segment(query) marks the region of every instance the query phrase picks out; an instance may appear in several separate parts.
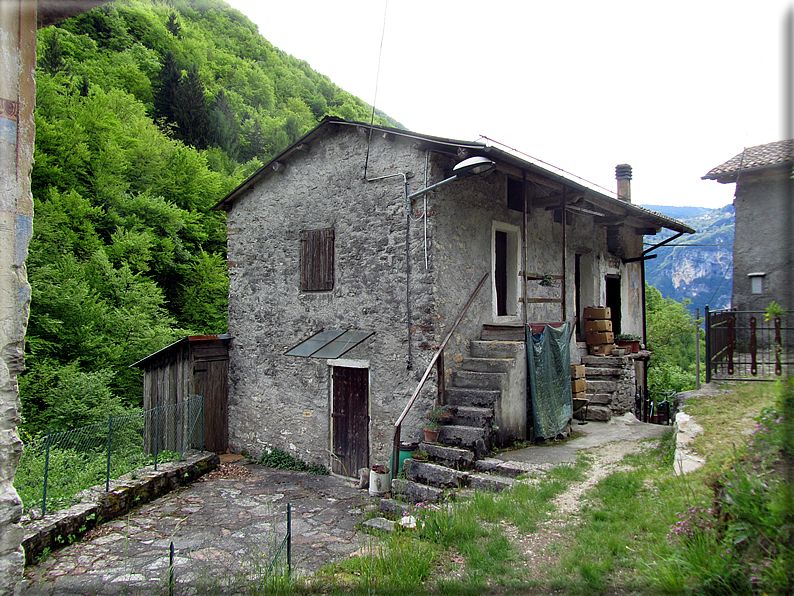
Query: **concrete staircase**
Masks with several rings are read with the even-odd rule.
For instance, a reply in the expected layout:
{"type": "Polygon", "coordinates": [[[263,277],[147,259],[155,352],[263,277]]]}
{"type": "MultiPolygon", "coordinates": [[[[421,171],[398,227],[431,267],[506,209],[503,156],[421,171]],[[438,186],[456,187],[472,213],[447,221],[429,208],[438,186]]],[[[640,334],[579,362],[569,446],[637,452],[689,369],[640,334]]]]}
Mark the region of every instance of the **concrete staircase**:
{"type": "MultiPolygon", "coordinates": [[[[608,356],[586,356],[582,359],[586,372],[586,391],[589,402],[586,419],[596,421],[609,421],[613,415],[617,416],[632,411],[634,407],[636,387],[636,376],[633,356],[616,357],[608,356]]],[[[581,415],[585,414],[583,409],[581,415]]]]}
{"type": "Polygon", "coordinates": [[[469,357],[464,358],[459,370],[453,374],[445,391],[448,408],[453,414],[452,422],[441,426],[437,443],[420,443],[419,450],[427,455],[427,462],[408,458],[403,465],[403,478],[392,480],[392,495],[408,502],[440,502],[451,489],[470,489],[492,491],[501,491],[513,486],[515,477],[530,470],[524,464],[485,458],[498,443],[498,432],[493,428],[503,391],[509,386],[511,375],[517,366],[524,366],[523,361],[516,358],[524,348],[523,327],[484,326],[480,340],[471,341],[469,357]]]}

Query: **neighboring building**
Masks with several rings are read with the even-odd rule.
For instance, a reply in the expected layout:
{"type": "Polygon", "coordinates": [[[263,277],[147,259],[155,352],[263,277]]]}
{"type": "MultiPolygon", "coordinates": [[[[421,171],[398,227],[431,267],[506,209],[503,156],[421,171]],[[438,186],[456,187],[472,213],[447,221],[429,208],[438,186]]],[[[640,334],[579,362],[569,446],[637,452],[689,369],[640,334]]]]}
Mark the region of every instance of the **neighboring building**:
{"type": "Polygon", "coordinates": [[[19,421],[19,400],[16,376],[24,370],[24,340],[30,301],[30,288],[27,281],[25,261],[32,231],[33,203],[30,184],[34,147],[34,127],[36,44],[37,29],[86,11],[108,0],[0,0],[0,144],[0,272],[0,347],[0,496],[0,594],[13,594],[24,569],[24,556],[21,546],[23,535],[19,522],[22,511],[22,504],[13,486],[13,479],[21,456],[22,446],[16,428],[19,421]]]}
{"type": "MultiPolygon", "coordinates": [[[[329,118],[261,169],[215,206],[228,212],[229,308],[229,448],[257,455],[270,446],[288,450],[301,459],[332,466],[333,471],[353,477],[359,467],[390,462],[393,426],[439,345],[484,274],[491,274],[446,348],[445,378],[450,386],[473,386],[475,377],[499,376],[499,390],[486,419],[497,444],[528,438],[524,343],[488,341],[500,335],[521,339],[525,323],[577,321],[585,306],[611,306],[614,326],[624,333],[644,334],[643,236],[666,228],[683,234],[695,231],[680,222],[630,203],[630,167],[621,167],[621,199],[535,163],[531,158],[486,144],[453,140],[329,118]],[[409,195],[449,177],[458,161],[480,155],[496,163],[492,172],[452,182],[408,201],[409,195]],[[313,347],[300,342],[324,330],[313,347]],[[500,343],[507,352],[484,354],[500,343]],[[326,344],[345,330],[346,335],[326,344]]],[[[403,427],[404,440],[415,439],[436,392],[428,385],[403,427]]],[[[571,341],[572,362],[580,362],[587,349],[580,336],[571,341]]],[[[625,412],[634,406],[634,386],[618,407],[625,412]]]]}
{"type": "Polygon", "coordinates": [[[731,159],[708,172],[702,179],[715,180],[723,184],[735,183],[735,235],[733,251],[733,284],[732,307],[739,311],[764,311],[773,300],[786,309],[794,309],[794,282],[792,278],[794,241],[794,195],[791,177],[794,164],[794,140],[785,140],[748,148],[731,159]]]}

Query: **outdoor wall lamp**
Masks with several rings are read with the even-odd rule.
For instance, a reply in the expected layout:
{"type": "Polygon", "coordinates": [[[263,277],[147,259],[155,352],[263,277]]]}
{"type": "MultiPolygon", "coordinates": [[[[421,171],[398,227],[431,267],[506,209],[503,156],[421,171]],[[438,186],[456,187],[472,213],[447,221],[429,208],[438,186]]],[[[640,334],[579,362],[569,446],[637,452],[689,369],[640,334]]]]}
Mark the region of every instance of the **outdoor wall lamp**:
{"type": "Polygon", "coordinates": [[[475,156],[464,160],[457,164],[453,169],[453,176],[420,190],[410,194],[407,198],[410,205],[410,200],[427,192],[450,182],[463,179],[472,176],[485,174],[494,168],[496,163],[482,156],[475,156]]]}

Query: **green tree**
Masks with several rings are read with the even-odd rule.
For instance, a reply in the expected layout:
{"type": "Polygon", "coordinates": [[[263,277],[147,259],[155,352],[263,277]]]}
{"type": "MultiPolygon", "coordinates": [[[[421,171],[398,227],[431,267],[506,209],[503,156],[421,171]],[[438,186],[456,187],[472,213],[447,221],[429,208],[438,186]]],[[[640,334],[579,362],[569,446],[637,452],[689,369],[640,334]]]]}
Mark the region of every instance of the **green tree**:
{"type": "Polygon", "coordinates": [[[182,78],[177,87],[174,104],[174,117],[178,127],[177,134],[185,143],[199,149],[205,149],[208,143],[209,135],[209,110],[205,95],[204,87],[199,76],[197,67],[193,65],[188,70],[186,75],[182,78]]]}
{"type": "Polygon", "coordinates": [[[689,313],[686,305],[669,298],[663,298],[660,292],[655,288],[646,284],[647,334],[648,347],[653,353],[648,368],[649,389],[665,394],[692,389],[695,385],[696,342],[695,329],[695,319],[689,313]]]}

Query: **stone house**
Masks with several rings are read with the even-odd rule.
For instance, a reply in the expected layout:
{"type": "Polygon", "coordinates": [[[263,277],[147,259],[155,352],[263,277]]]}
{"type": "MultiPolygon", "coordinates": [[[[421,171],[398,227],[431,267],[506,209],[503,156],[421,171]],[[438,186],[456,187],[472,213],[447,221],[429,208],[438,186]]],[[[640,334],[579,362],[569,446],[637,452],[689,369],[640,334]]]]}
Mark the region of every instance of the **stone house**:
{"type": "Polygon", "coordinates": [[[794,245],[792,233],[794,226],[794,188],[791,177],[794,164],[794,140],[784,140],[748,148],[724,163],[710,170],[702,179],[715,180],[722,184],[735,183],[735,234],[733,250],[733,278],[732,307],[739,311],[764,311],[774,299],[783,308],[794,309],[794,245]]]}
{"type": "MultiPolygon", "coordinates": [[[[448,402],[457,405],[455,425],[464,436],[447,435],[447,444],[478,445],[477,450],[528,438],[524,325],[568,321],[577,327],[570,343],[572,363],[588,359],[580,316],[585,306],[610,306],[615,330],[644,336],[644,237],[668,228],[680,234],[694,232],[682,223],[630,203],[630,167],[620,166],[620,198],[519,153],[487,143],[457,141],[330,117],[253,175],[214,207],[227,211],[229,277],[229,439],[231,450],[257,455],[271,446],[286,450],[302,460],[322,463],[338,473],[353,477],[359,468],[390,461],[394,425],[451,326],[473,293],[472,302],[446,347],[442,378],[448,402]],[[489,173],[449,181],[458,162],[474,157],[495,164],[489,173]],[[450,182],[420,193],[440,181],[450,182]],[[482,290],[473,291],[487,274],[482,290]]],[[[437,395],[433,375],[403,424],[403,440],[415,440],[437,395]]],[[[607,416],[634,408],[635,362],[624,357],[616,366],[627,385],[619,399],[601,401],[607,416]]]]}

